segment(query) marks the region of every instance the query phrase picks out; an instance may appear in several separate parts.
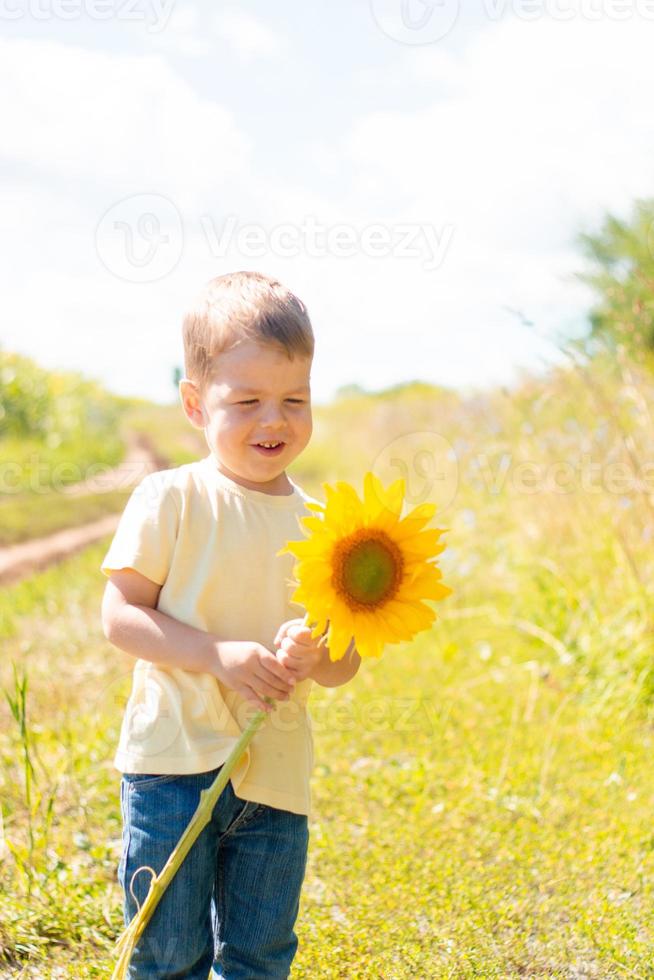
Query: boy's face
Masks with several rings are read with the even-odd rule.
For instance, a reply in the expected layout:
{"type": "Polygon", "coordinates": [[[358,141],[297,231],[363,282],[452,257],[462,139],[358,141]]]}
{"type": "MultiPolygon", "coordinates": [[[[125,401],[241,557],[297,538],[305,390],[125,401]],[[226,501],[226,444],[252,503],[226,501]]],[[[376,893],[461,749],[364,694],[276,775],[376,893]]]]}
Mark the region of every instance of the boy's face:
{"type": "Polygon", "coordinates": [[[291,492],[284,470],[308,445],[312,432],[310,389],[311,358],[297,356],[290,360],[285,352],[244,339],[235,347],[218,355],[211,378],[202,394],[187,380],[180,381],[180,392],[185,413],[193,425],[204,430],[208,445],[221,471],[241,485],[273,494],[291,492]],[[274,451],[257,447],[262,442],[283,444],[274,451]]]}

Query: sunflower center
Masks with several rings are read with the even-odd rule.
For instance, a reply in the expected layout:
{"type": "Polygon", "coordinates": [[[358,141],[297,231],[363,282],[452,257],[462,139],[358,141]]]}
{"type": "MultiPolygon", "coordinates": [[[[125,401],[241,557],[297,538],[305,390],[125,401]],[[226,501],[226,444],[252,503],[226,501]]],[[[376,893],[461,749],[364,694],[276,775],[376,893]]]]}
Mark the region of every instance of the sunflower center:
{"type": "Polygon", "coordinates": [[[333,558],[333,585],[350,607],[370,610],[388,601],[399,589],[404,563],[400,549],[384,532],[363,528],[337,543],[333,558]]]}

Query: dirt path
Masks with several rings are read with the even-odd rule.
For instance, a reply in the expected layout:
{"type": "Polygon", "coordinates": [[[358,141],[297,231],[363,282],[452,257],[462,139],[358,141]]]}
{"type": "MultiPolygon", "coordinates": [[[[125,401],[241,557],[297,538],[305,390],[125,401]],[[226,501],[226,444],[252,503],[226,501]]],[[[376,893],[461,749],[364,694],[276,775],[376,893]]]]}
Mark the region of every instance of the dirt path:
{"type": "MultiPolygon", "coordinates": [[[[114,532],[120,519],[120,514],[110,514],[84,525],[63,529],[50,535],[0,549],[0,585],[8,585],[26,577],[78,551],[99,539],[114,532]]],[[[128,435],[126,455],[120,465],[112,470],[100,473],[84,481],[65,488],[61,492],[71,496],[108,492],[136,485],[147,473],[167,468],[170,462],[155,452],[146,436],[137,433],[128,435]]]]}
{"type": "Polygon", "coordinates": [[[76,496],[114,491],[136,485],[149,472],[166,468],[171,464],[167,459],[156,453],[148,437],[141,433],[129,433],[126,438],[127,446],[125,457],[118,467],[90,477],[84,481],[62,488],[62,494],[76,496]]]}

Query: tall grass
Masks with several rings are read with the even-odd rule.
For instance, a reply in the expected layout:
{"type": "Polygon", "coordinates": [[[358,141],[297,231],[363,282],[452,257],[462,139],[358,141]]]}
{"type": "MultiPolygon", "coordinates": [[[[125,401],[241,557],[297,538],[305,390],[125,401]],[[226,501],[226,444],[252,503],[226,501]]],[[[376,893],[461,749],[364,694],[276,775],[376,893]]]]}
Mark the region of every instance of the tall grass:
{"type": "MultiPolygon", "coordinates": [[[[411,495],[443,500],[435,523],[450,528],[440,564],[455,593],[439,606],[436,626],[411,644],[388,647],[381,661],[364,663],[355,680],[341,689],[315,689],[310,702],[316,745],[309,863],[298,924],[300,946],[292,975],[299,978],[511,977],[651,977],[654,836],[651,829],[654,702],[652,607],[652,488],[628,485],[652,463],[652,377],[629,362],[599,355],[591,364],[576,356],[542,380],[526,376],[518,388],[478,391],[465,400],[436,388],[415,385],[377,396],[353,392],[317,412],[311,451],[298,458],[291,474],[312,494],[321,495],[321,480],[346,479],[359,486],[364,469],[373,468],[385,479],[406,474],[411,495]]],[[[0,973],[27,977],[105,977],[111,973],[113,941],[122,929],[122,898],[115,875],[121,847],[117,776],[111,762],[134,661],[105,643],[98,620],[103,580],[98,565],[108,542],[103,542],[0,595],[0,683],[7,693],[0,708],[0,751],[5,834],[12,847],[0,867],[0,973]]]]}
{"type": "Polygon", "coordinates": [[[17,667],[13,662],[14,676],[14,692],[4,691],[17,729],[17,734],[20,742],[23,767],[25,812],[27,823],[27,841],[26,845],[6,839],[6,845],[14,857],[17,870],[28,901],[32,898],[35,883],[42,892],[46,887],[52,871],[43,875],[39,870],[42,865],[41,859],[46,853],[52,825],[54,803],[58,786],[44,792],[40,791],[34,766],[35,756],[34,734],[28,725],[27,712],[27,698],[28,680],[25,670],[20,677],[17,667]]]}

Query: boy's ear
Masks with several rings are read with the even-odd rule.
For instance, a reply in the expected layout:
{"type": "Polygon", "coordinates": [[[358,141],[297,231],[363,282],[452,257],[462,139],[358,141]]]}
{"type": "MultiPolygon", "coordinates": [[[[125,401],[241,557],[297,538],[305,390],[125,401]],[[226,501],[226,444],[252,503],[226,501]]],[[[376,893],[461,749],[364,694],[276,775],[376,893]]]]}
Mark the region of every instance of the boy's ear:
{"type": "Polygon", "coordinates": [[[178,388],[183,409],[188,419],[195,427],[203,429],[205,426],[204,411],[198,395],[196,383],[186,377],[179,380],[178,388]]]}

